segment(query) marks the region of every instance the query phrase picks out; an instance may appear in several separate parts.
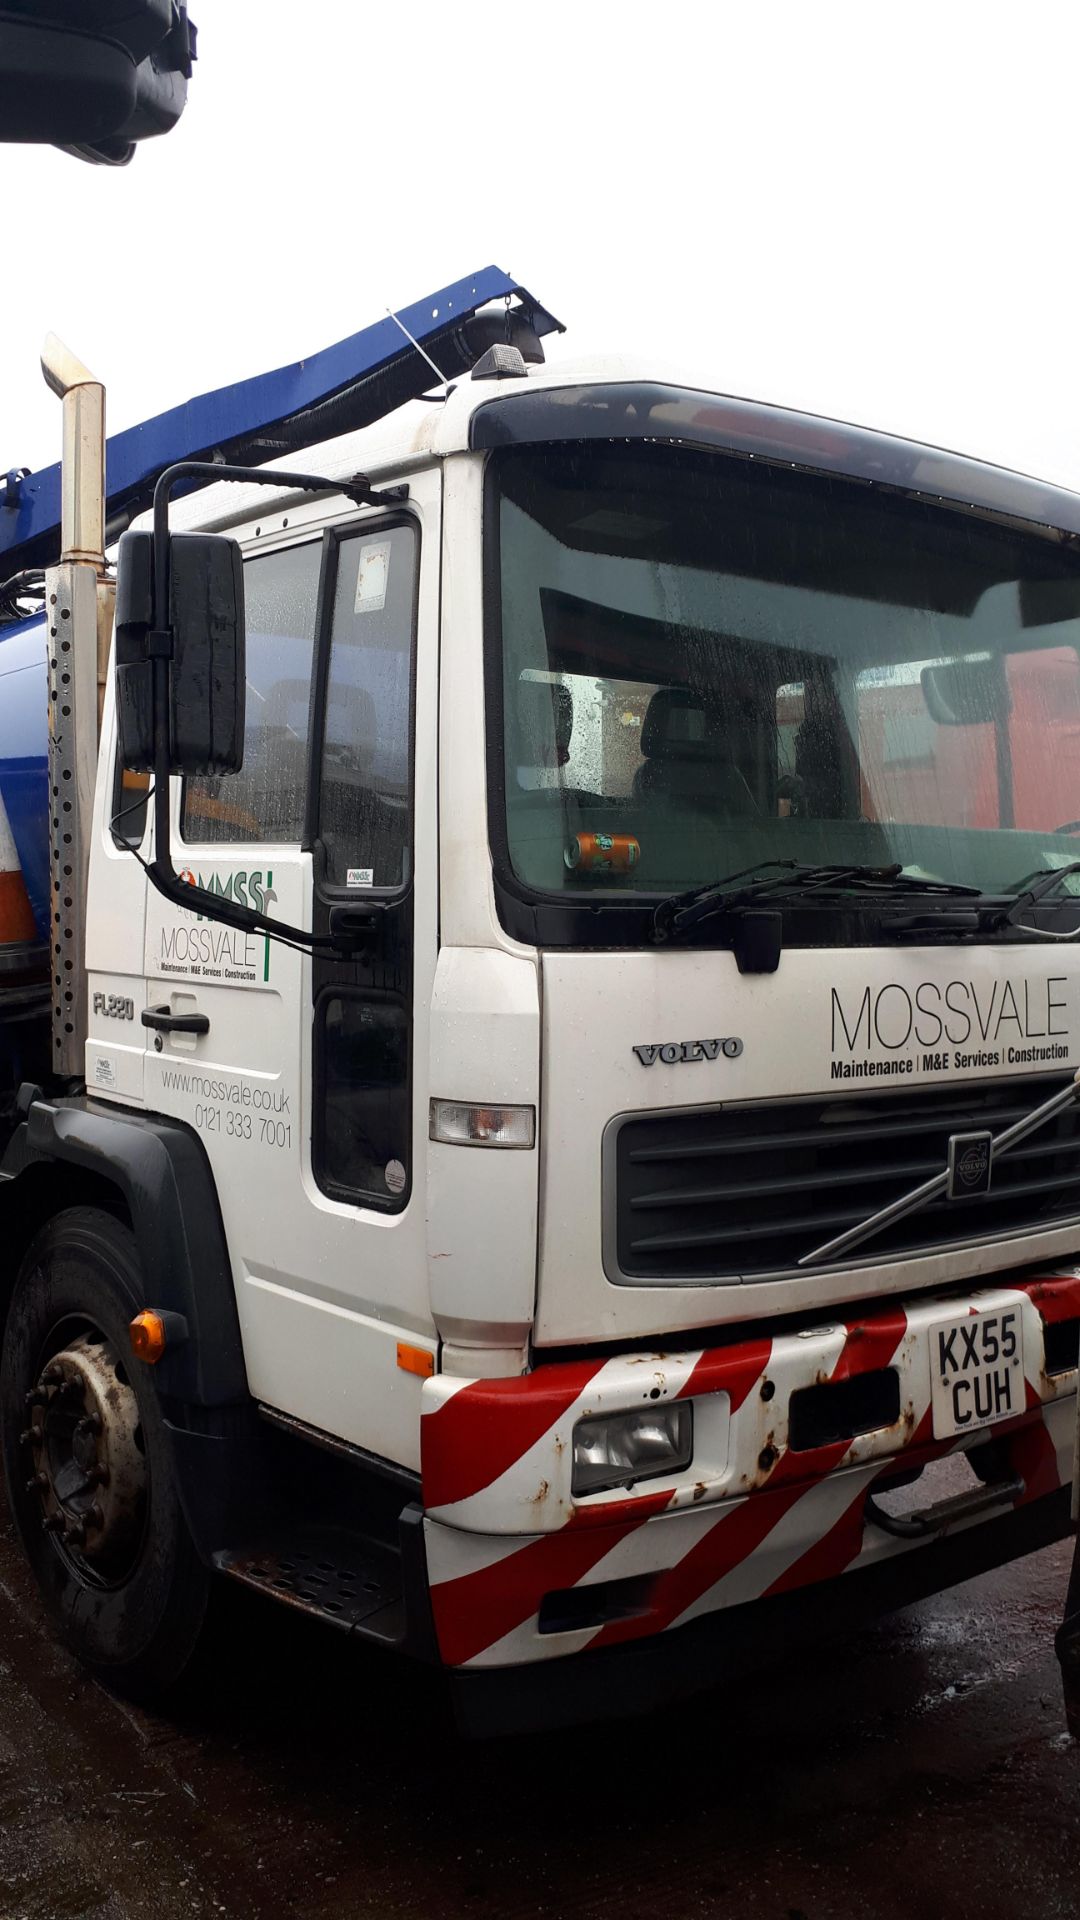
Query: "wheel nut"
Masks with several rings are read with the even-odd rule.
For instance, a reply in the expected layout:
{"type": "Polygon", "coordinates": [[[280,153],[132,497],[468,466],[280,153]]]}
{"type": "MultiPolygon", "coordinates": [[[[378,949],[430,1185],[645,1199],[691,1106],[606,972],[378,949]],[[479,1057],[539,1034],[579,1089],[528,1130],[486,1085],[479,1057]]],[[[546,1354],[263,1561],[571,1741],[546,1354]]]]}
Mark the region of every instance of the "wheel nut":
{"type": "Polygon", "coordinates": [[[108,1471],[104,1466],[96,1465],[85,1472],[84,1478],[84,1484],[87,1489],[106,1485],[108,1481],[108,1471]]]}
{"type": "Polygon", "coordinates": [[[76,1434],[80,1436],[87,1436],[98,1437],[103,1429],[100,1417],[94,1412],[83,1417],[78,1423],[75,1430],[76,1434]]]}
{"type": "Polygon", "coordinates": [[[65,1544],[77,1546],[82,1546],[85,1542],[85,1528],[82,1522],[74,1522],[65,1526],[63,1536],[65,1544]]]}
{"type": "Polygon", "coordinates": [[[28,1408],[44,1405],[47,1400],[47,1394],[39,1387],[35,1387],[24,1396],[24,1405],[28,1408]]]}
{"type": "Polygon", "coordinates": [[[61,1531],[64,1526],[63,1518],[58,1514],[48,1514],[41,1521],[42,1531],[49,1533],[55,1533],[61,1531]]]}
{"type": "Polygon", "coordinates": [[[101,1529],[104,1524],[104,1515],[101,1506],[95,1501],[88,1509],[85,1516],[85,1525],[94,1529],[101,1529]]]}
{"type": "Polygon", "coordinates": [[[25,1491],[30,1494],[36,1491],[47,1491],[49,1484],[48,1477],[44,1472],[39,1472],[30,1477],[25,1484],[25,1491]]]}
{"type": "Polygon", "coordinates": [[[24,1446],[28,1445],[35,1448],[41,1445],[42,1437],[40,1428],[32,1427],[23,1431],[19,1436],[20,1444],[24,1446]]]}
{"type": "Polygon", "coordinates": [[[63,1384],[64,1376],[61,1367],[55,1361],[46,1367],[41,1376],[41,1382],[46,1386],[63,1384]]]}

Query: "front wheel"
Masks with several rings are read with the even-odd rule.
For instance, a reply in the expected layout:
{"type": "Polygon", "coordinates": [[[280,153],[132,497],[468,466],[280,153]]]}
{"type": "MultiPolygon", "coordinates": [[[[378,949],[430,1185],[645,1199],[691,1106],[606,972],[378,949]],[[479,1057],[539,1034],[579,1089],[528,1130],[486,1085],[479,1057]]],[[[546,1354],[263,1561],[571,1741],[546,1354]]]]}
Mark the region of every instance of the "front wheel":
{"type": "Polygon", "coordinates": [[[143,1365],[131,1359],[127,1331],[131,1319],[146,1304],[134,1238],[127,1227],[95,1208],[76,1208],[58,1215],[36,1236],[22,1264],[12,1294],[0,1360],[3,1457],[11,1510],[53,1623],[72,1651],[104,1680],[132,1697],[148,1698],[167,1690],[190,1662],[206,1615],[210,1576],[197,1557],[181,1511],[160,1404],[143,1365]]]}

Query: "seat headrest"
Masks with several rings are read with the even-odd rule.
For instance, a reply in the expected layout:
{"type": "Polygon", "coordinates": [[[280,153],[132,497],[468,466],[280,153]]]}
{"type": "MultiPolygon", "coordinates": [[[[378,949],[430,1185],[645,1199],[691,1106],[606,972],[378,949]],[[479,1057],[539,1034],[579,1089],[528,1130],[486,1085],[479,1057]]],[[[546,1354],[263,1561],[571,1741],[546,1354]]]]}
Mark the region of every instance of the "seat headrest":
{"type": "Polygon", "coordinates": [[[261,727],[270,732],[293,732],[306,739],[310,698],[310,685],[308,681],[297,679],[279,679],[271,684],[262,697],[261,710],[261,727]]]}
{"type": "Polygon", "coordinates": [[[375,702],[371,693],[364,687],[339,683],[330,690],[326,715],[326,750],[337,753],[358,773],[368,773],[375,758],[377,743],[377,720],[375,702]]]}
{"type": "Polygon", "coordinates": [[[706,706],[702,696],[687,688],[661,688],[651,697],[642,727],[641,751],[644,758],[652,760],[713,760],[730,745],[730,733],[718,708],[706,706]]]}

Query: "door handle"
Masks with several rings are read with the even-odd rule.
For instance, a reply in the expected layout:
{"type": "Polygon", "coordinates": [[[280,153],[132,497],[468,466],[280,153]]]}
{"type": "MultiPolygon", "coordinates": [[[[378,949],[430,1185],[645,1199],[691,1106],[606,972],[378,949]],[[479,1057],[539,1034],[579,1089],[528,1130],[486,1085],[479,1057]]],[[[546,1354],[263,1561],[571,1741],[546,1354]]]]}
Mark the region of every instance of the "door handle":
{"type": "Polygon", "coordinates": [[[208,1016],[201,1013],[175,1013],[167,1006],[143,1008],[140,1020],[145,1027],[164,1032],[203,1035],[209,1032],[210,1024],[208,1016]]]}
{"type": "Polygon", "coordinates": [[[336,946],[345,954],[370,944],[376,939],[385,920],[385,909],[379,902],[368,906],[352,905],[335,905],[330,908],[328,918],[329,933],[336,946]]]}

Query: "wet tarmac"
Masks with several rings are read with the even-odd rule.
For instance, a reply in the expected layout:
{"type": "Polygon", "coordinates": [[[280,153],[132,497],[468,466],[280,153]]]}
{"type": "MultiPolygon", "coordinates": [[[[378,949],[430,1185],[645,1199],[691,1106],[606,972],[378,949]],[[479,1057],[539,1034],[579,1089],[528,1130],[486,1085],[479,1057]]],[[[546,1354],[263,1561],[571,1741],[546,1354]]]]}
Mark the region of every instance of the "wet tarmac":
{"type": "Polygon", "coordinates": [[[157,1718],[117,1705],[47,1638],[10,1530],[0,1535],[0,1920],[180,1920],[180,1916],[386,1916],[686,1920],[701,1914],[751,1920],[1012,1920],[1021,1913],[1048,1920],[1080,1913],[1080,1749],[1066,1737],[1052,1642],[1072,1547],[1062,1545],[966,1585],[730,1693],[639,1722],[469,1746],[455,1735],[437,1684],[418,1670],[373,1654],[251,1595],[231,1594],[211,1655],[173,1718],[157,1718]]]}

